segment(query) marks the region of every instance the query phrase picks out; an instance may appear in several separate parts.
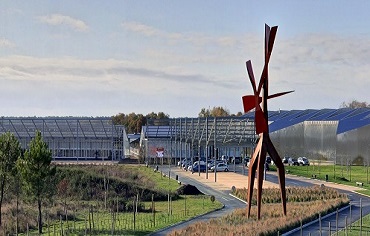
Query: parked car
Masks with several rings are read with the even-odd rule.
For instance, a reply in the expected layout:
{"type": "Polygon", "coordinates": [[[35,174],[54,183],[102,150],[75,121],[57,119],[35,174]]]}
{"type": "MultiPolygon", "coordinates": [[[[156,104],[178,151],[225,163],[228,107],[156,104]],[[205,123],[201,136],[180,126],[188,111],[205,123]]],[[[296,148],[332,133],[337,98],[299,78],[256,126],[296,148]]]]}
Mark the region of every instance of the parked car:
{"type": "Polygon", "coordinates": [[[248,157],[244,157],[244,163],[246,167],[248,165],[246,164],[250,161],[250,157],[246,156],[248,157]]]}
{"type": "Polygon", "coordinates": [[[231,163],[240,164],[241,162],[241,157],[232,157],[231,163]]]}
{"type": "Polygon", "coordinates": [[[189,166],[192,166],[194,164],[190,161],[188,161],[184,163],[182,167],[183,167],[184,170],[188,170],[189,166]]]}
{"type": "MultiPolygon", "coordinates": [[[[208,169],[212,169],[210,168],[215,165],[215,160],[211,160],[208,164],[208,169]]],[[[227,163],[223,160],[216,160],[216,164],[222,163],[226,164],[227,163]]]]}
{"type": "Polygon", "coordinates": [[[217,172],[221,171],[228,172],[229,170],[229,168],[227,164],[225,163],[219,163],[215,166],[213,166],[212,165],[211,170],[213,173],[216,169],[217,172]]]}
{"type": "Polygon", "coordinates": [[[298,164],[301,165],[305,166],[306,165],[310,165],[309,160],[305,157],[299,157],[298,160],[298,164]]]}
{"type": "Polygon", "coordinates": [[[195,160],[194,165],[196,165],[200,162],[200,165],[204,165],[207,163],[205,161],[201,160],[202,161],[196,161],[195,160]]]}
{"type": "Polygon", "coordinates": [[[203,164],[199,165],[195,164],[197,165],[193,165],[192,170],[194,172],[200,172],[198,171],[203,172],[205,172],[207,167],[205,166],[207,165],[201,165],[203,164]]]}
{"type": "Polygon", "coordinates": [[[181,166],[182,167],[184,163],[188,162],[189,161],[191,160],[189,159],[183,159],[180,161],[178,161],[178,166],[181,166]]]}
{"type": "Polygon", "coordinates": [[[286,156],[284,156],[282,160],[282,161],[284,164],[288,164],[288,161],[290,157],[286,156]]]}
{"type": "Polygon", "coordinates": [[[292,166],[290,165],[295,166],[295,165],[298,166],[299,164],[296,158],[291,158],[291,156],[288,160],[288,165],[292,166]]]}

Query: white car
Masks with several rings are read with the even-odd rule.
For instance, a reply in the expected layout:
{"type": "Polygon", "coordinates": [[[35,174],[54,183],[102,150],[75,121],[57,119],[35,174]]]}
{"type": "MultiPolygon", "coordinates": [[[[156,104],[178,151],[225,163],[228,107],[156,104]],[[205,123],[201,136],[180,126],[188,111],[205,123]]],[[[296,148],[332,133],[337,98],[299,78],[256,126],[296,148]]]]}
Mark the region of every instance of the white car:
{"type": "MultiPolygon", "coordinates": [[[[215,165],[215,161],[214,160],[210,160],[212,161],[208,162],[208,168],[210,169],[211,168],[215,165]]],[[[222,160],[216,160],[216,164],[220,164],[221,163],[226,164],[226,162],[222,160]]]]}
{"type": "Polygon", "coordinates": [[[298,160],[298,165],[304,165],[302,166],[306,165],[310,165],[309,160],[305,157],[299,157],[298,160]]]}
{"type": "Polygon", "coordinates": [[[215,170],[215,168],[217,172],[221,171],[228,172],[229,170],[229,168],[227,164],[223,163],[219,163],[215,166],[212,166],[211,169],[212,172],[216,171],[215,170]]]}

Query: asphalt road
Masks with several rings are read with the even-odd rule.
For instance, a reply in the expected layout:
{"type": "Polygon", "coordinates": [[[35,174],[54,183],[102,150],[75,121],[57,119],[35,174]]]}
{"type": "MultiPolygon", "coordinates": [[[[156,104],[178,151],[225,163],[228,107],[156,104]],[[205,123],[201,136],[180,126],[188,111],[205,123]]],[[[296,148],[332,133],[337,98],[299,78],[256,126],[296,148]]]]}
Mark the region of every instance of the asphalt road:
{"type": "MultiPolygon", "coordinates": [[[[297,229],[294,233],[292,231],[284,235],[329,235],[329,233],[333,233],[337,230],[343,229],[345,225],[355,221],[361,218],[359,214],[365,215],[370,214],[370,198],[362,195],[351,192],[338,188],[339,191],[348,194],[351,203],[350,206],[343,210],[321,219],[321,221],[311,222],[310,225],[305,226],[301,229],[297,229]],[[329,227],[329,221],[330,223],[330,230],[329,227]]],[[[165,235],[174,230],[182,228],[199,221],[204,221],[223,216],[233,211],[238,208],[242,208],[246,207],[246,204],[234,198],[229,195],[230,191],[220,191],[212,188],[190,177],[187,177],[179,172],[178,174],[182,181],[182,182],[196,186],[199,190],[206,194],[215,196],[218,201],[222,202],[225,206],[222,210],[216,211],[176,225],[154,233],[151,235],[165,235]]],[[[299,179],[286,177],[286,186],[296,186],[306,187],[314,185],[313,183],[309,182],[304,178],[299,179]]],[[[230,171],[241,174],[247,175],[249,170],[241,165],[235,165],[230,164],[230,171]]],[[[278,183],[278,179],[275,173],[266,172],[266,180],[274,183],[278,183]]],[[[163,171],[168,172],[168,166],[163,166],[163,171]]],[[[364,227],[363,228],[370,231],[370,226],[364,227]]]]}

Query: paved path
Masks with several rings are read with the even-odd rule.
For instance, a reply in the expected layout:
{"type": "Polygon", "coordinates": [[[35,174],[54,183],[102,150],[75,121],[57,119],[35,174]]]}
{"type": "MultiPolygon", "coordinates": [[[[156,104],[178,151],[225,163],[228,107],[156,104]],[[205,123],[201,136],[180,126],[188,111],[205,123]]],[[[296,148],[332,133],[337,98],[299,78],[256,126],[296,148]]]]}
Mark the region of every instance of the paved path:
{"type": "MultiPolygon", "coordinates": [[[[178,175],[190,177],[194,179],[198,180],[205,184],[214,188],[221,191],[227,190],[231,190],[232,186],[239,188],[247,188],[248,180],[248,176],[232,172],[209,172],[207,180],[207,173],[201,173],[181,170],[181,169],[176,167],[172,167],[171,170],[172,175],[178,175]]],[[[263,184],[263,188],[273,188],[278,187],[278,184],[268,181],[264,180],[263,184]]],[[[255,186],[257,186],[256,183],[255,181],[255,186]]],[[[181,178],[178,180],[181,181],[181,178]]]]}

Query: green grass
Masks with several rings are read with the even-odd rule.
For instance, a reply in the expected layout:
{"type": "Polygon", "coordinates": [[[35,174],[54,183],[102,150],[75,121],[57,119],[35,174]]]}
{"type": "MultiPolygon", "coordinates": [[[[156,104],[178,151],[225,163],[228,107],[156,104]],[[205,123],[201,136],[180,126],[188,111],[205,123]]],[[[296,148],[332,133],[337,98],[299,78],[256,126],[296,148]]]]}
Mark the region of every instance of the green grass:
{"type": "Polygon", "coordinates": [[[351,236],[366,235],[370,235],[370,214],[365,216],[362,219],[362,227],[360,227],[361,223],[361,221],[359,220],[353,223],[344,229],[332,235],[340,236],[344,236],[347,235],[351,236]]]}
{"type": "MultiPolygon", "coordinates": [[[[310,166],[285,166],[286,170],[291,174],[302,176],[310,178],[315,175],[317,179],[325,180],[328,174],[328,181],[331,182],[352,186],[357,186],[356,182],[364,183],[362,187],[366,190],[361,190],[355,191],[365,195],[370,196],[370,169],[366,166],[352,166],[330,165],[312,165],[310,166]]],[[[337,233],[336,235],[360,235],[360,221],[358,221],[353,223],[350,227],[337,233]]],[[[366,215],[368,216],[363,217],[362,228],[362,233],[368,232],[370,235],[370,215],[366,215]]]]}
{"type": "Polygon", "coordinates": [[[139,171],[150,177],[150,179],[154,181],[156,184],[156,188],[159,189],[165,190],[169,190],[172,192],[179,188],[179,185],[175,180],[171,179],[171,176],[168,176],[168,173],[162,173],[162,176],[160,170],[158,172],[154,172],[153,168],[149,167],[141,166],[125,166],[125,168],[138,168],[139,171]],[[163,176],[163,174],[166,174],[166,177],[163,176]]]}
{"type": "MultiPolygon", "coordinates": [[[[324,165],[313,165],[309,166],[285,166],[285,168],[288,172],[290,174],[311,178],[315,175],[317,179],[324,180],[326,179],[326,174],[328,177],[328,181],[340,184],[343,184],[351,186],[357,186],[355,182],[360,182],[364,184],[363,188],[370,190],[370,186],[369,182],[370,178],[370,174],[368,171],[368,167],[360,166],[356,166],[324,165]]],[[[369,193],[368,191],[364,191],[365,195],[369,193]]]]}
{"type": "MultiPolygon", "coordinates": [[[[75,217],[66,221],[65,219],[48,223],[46,218],[44,221],[43,235],[61,235],[63,230],[64,235],[89,235],[90,229],[93,235],[128,235],[146,235],[150,233],[173,224],[184,221],[199,215],[218,209],[222,208],[223,204],[217,201],[212,202],[209,196],[205,195],[191,196],[187,196],[181,195],[178,200],[171,201],[170,210],[168,201],[159,201],[155,202],[155,215],[151,211],[152,202],[143,202],[145,207],[150,212],[140,212],[135,215],[135,225],[134,222],[134,216],[133,212],[125,212],[113,214],[109,211],[103,210],[100,206],[104,203],[92,201],[88,202],[78,201],[74,201],[74,204],[83,203],[95,206],[93,216],[94,220],[92,220],[92,216],[87,209],[79,210],[75,215],[75,217]]],[[[155,188],[159,190],[164,190],[173,192],[181,186],[176,181],[168,177],[164,177],[160,172],[154,172],[153,168],[142,166],[127,165],[119,167],[122,172],[130,169],[134,169],[147,176],[156,183],[155,188]]],[[[38,235],[37,230],[30,230],[29,235],[38,235]]]]}
{"type": "MultiPolygon", "coordinates": [[[[178,200],[172,202],[170,212],[168,210],[168,201],[155,202],[155,215],[151,212],[145,213],[140,212],[135,215],[135,225],[134,222],[134,216],[133,212],[125,213],[117,213],[114,218],[112,212],[100,211],[90,214],[90,222],[88,211],[78,213],[75,219],[67,221],[64,220],[51,223],[43,228],[43,235],[61,235],[62,229],[64,233],[68,232],[68,235],[83,235],[91,230],[94,235],[112,235],[112,231],[114,235],[145,235],[170,225],[187,220],[195,216],[203,214],[221,208],[222,204],[217,201],[211,203],[210,196],[202,195],[197,196],[183,196],[178,200]],[[91,220],[93,216],[94,221],[91,220]]],[[[144,202],[146,210],[151,206],[152,202],[144,202]]],[[[38,235],[34,229],[29,235],[38,235]]]]}

